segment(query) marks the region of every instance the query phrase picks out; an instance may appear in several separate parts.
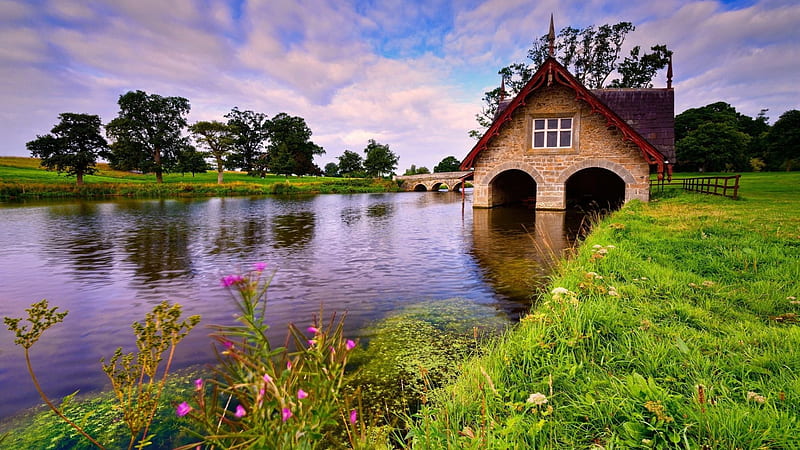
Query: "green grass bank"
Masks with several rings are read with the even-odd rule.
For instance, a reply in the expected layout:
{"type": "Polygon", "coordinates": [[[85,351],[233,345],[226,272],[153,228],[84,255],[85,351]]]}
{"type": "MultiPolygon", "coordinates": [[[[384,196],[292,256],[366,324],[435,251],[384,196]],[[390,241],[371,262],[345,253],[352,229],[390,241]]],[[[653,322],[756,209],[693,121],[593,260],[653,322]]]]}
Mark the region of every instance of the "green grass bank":
{"type": "Polygon", "coordinates": [[[107,164],[98,164],[98,173],[85,176],[83,186],[76,186],[75,178],[40,168],[38,159],[18,157],[0,157],[0,200],[48,198],[79,198],[134,197],[150,198],[169,197],[235,196],[244,195],[392,192],[400,190],[395,182],[383,179],[309,177],[269,175],[263,178],[249,176],[240,172],[225,172],[223,185],[217,184],[216,172],[196,174],[164,174],[164,184],[156,183],[154,175],[111,170],[107,164]]]}
{"type": "Polygon", "coordinates": [[[492,344],[486,355],[466,362],[458,381],[439,390],[417,416],[409,435],[414,448],[720,448],[800,448],[800,300],[800,173],[755,173],[742,176],[740,201],[667,189],[649,203],[633,202],[596,224],[573,258],[563,263],[538,303],[517,327],[492,344]]]}

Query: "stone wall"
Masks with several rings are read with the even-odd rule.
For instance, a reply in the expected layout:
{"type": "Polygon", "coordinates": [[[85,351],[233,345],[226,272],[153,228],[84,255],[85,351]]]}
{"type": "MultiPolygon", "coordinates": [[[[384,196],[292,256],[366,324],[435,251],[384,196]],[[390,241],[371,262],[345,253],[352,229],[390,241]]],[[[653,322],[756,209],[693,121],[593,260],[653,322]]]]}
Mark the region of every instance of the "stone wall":
{"type": "Polygon", "coordinates": [[[617,174],[625,183],[625,202],[634,199],[649,200],[649,167],[636,144],[622,140],[622,134],[614,128],[609,129],[603,116],[592,112],[587,103],[576,100],[573,90],[560,85],[540,88],[526,99],[526,104],[516,110],[509,121],[502,126],[499,133],[477,157],[475,163],[473,207],[491,207],[502,203],[492,191],[491,180],[506,170],[517,169],[528,173],[536,182],[536,209],[564,210],[566,206],[565,182],[571,175],[580,170],[593,167],[605,168],[617,174]],[[573,117],[572,147],[555,149],[533,149],[531,138],[533,117],[573,117]]]}

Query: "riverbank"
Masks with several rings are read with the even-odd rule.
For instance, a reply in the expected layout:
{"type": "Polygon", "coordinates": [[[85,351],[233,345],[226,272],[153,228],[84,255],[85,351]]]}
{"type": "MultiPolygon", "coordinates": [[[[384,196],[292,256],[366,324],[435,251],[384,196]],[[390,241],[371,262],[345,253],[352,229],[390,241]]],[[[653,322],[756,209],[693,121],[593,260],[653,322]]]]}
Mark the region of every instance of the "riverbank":
{"type": "Polygon", "coordinates": [[[363,193],[400,191],[396,182],[383,179],[312,177],[268,175],[263,178],[249,176],[241,172],[225,172],[224,184],[216,184],[216,172],[196,174],[164,174],[164,183],[156,183],[153,174],[141,174],[112,170],[106,164],[98,163],[98,173],[84,177],[85,184],[77,187],[74,178],[41,169],[37,158],[0,157],[0,200],[13,200],[47,198],[97,198],[120,197],[147,198],[231,196],[282,194],[363,193]]]}
{"type": "Polygon", "coordinates": [[[548,291],[521,324],[493,345],[486,356],[467,363],[457,382],[440,390],[420,413],[411,432],[414,448],[797,448],[800,444],[800,375],[798,314],[800,305],[800,173],[771,173],[743,175],[740,201],[670,190],[648,204],[633,202],[596,225],[573,260],[567,261],[553,277],[548,291]]]}

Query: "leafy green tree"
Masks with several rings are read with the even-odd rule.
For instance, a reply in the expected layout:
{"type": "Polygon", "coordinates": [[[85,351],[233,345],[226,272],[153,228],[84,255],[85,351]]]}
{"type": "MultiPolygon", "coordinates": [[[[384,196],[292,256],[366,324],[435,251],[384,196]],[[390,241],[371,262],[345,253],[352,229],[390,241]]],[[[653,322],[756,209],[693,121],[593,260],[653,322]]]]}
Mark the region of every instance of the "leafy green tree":
{"type": "Polygon", "coordinates": [[[364,151],[366,156],[364,160],[364,168],[368,176],[379,177],[393,172],[397,168],[398,157],[390,150],[388,145],[377,143],[374,139],[370,139],[368,144],[364,151]]]}
{"type": "Polygon", "coordinates": [[[417,170],[416,165],[413,164],[409,167],[411,168],[406,169],[406,170],[403,175],[406,176],[413,175],[417,174],[417,170]]]}
{"type": "Polygon", "coordinates": [[[193,135],[198,144],[208,149],[208,155],[214,158],[217,172],[217,183],[222,185],[224,170],[228,164],[227,160],[233,149],[236,140],[234,127],[228,124],[217,121],[199,121],[189,127],[190,131],[193,135]]]}
{"type": "Polygon", "coordinates": [[[747,147],[750,137],[737,129],[734,125],[728,122],[719,123],[707,122],[702,124],[682,139],[676,143],[676,151],[678,159],[684,167],[695,167],[702,172],[713,171],[740,170],[748,165],[746,154],[747,147]]]}
{"type": "MultiPolygon", "coordinates": [[[[747,147],[745,151],[746,160],[753,162],[744,164],[737,159],[733,170],[745,170],[757,168],[763,166],[765,148],[764,139],[769,127],[767,123],[766,110],[762,110],[755,119],[737,112],[734,107],[724,102],[717,102],[702,107],[688,109],[675,117],[675,134],[676,144],[680,142],[690,134],[705,124],[727,124],[737,131],[744,133],[749,137],[747,147]]],[[[709,151],[701,149],[691,150],[684,146],[677,150],[677,169],[697,170],[696,160],[692,159],[686,160],[684,152],[698,152],[709,151]]]]}
{"type": "Polygon", "coordinates": [[[434,167],[434,173],[443,172],[451,172],[458,171],[460,166],[460,161],[454,156],[449,156],[444,158],[441,162],[434,167]]]}
{"type": "Polygon", "coordinates": [[[226,167],[230,169],[242,169],[252,176],[263,174],[266,170],[265,163],[265,144],[269,136],[269,127],[270,121],[266,115],[248,110],[242,111],[235,107],[225,116],[228,120],[228,125],[233,127],[235,139],[233,149],[227,160],[226,167]]]}
{"type": "Polygon", "coordinates": [[[26,146],[33,156],[41,158],[41,165],[48,170],[54,170],[76,176],[76,184],[80,186],[84,183],[83,177],[96,172],[96,161],[98,157],[108,157],[108,145],[100,130],[101,126],[101,119],[96,115],[69,113],[61,113],[59,116],[60,122],[51,129],[51,134],[41,136],[37,135],[36,139],[27,143],[26,146]]]}
{"type": "Polygon", "coordinates": [[[182,174],[189,173],[193,176],[198,173],[206,173],[209,169],[209,165],[205,158],[205,153],[197,151],[197,149],[193,146],[189,145],[181,151],[181,156],[174,170],[182,174]]]}
{"type": "Polygon", "coordinates": [[[267,164],[270,170],[277,173],[275,166],[280,165],[284,173],[294,173],[298,175],[312,174],[320,171],[313,163],[313,157],[325,153],[324,149],[310,140],[312,133],[302,117],[290,116],[285,113],[279,113],[270,120],[268,127],[269,144],[267,148],[267,164]],[[292,162],[291,171],[286,166],[284,150],[290,153],[292,162]]]}
{"type": "Polygon", "coordinates": [[[166,97],[137,90],[121,95],[118,102],[120,109],[118,116],[106,126],[107,135],[114,141],[111,145],[111,164],[113,168],[124,170],[139,170],[145,173],[155,173],[157,182],[163,183],[163,172],[170,172],[178,166],[182,150],[187,148],[188,144],[183,132],[187,125],[186,116],[190,110],[189,100],[181,97],[166,97]]]}
{"type": "Polygon", "coordinates": [[[332,162],[329,163],[324,166],[324,175],[327,177],[339,177],[340,175],[339,171],[339,167],[336,163],[332,162]]]}
{"type": "Polygon", "coordinates": [[[296,165],[294,158],[294,156],[285,142],[280,142],[272,152],[270,165],[271,173],[280,174],[287,176],[292,174],[296,165]]]}
{"type": "MultiPolygon", "coordinates": [[[[561,30],[555,40],[555,57],[585,86],[590,89],[600,89],[606,86],[608,78],[616,71],[621,77],[612,80],[609,86],[619,88],[629,88],[652,87],[652,80],[656,73],[667,65],[672,52],[664,45],[651,46],[651,53],[641,53],[641,46],[635,46],[627,57],[619,61],[621,49],[628,33],[635,30],[635,26],[628,22],[620,22],[613,25],[606,24],[599,27],[591,26],[581,29],[566,27],[561,30]]],[[[549,56],[549,35],[544,35],[532,44],[527,56],[531,63],[520,62],[514,63],[499,70],[509,95],[514,96],[520,91],[549,56]]],[[[497,88],[484,93],[484,107],[475,117],[481,129],[469,131],[470,136],[480,138],[484,130],[492,124],[501,95],[501,89],[497,88]]]]}
{"type": "Polygon", "coordinates": [[[363,158],[357,153],[349,150],[345,150],[342,155],[338,157],[339,163],[339,173],[345,177],[356,177],[361,175],[364,171],[363,162],[363,158]]]}
{"type": "Polygon", "coordinates": [[[789,171],[796,167],[800,166],[800,111],[796,110],[789,110],[782,114],[768,132],[765,139],[766,143],[766,153],[767,161],[771,168],[777,169],[782,168],[789,171]]]}

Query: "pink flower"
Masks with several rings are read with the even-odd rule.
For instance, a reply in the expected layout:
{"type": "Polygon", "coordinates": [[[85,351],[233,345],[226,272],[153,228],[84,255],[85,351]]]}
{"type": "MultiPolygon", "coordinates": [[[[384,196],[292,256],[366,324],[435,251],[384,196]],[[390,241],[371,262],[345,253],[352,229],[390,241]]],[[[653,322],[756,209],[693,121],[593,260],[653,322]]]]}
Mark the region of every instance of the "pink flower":
{"type": "Polygon", "coordinates": [[[259,390],[256,401],[257,406],[260,406],[262,403],[264,397],[265,391],[263,388],[259,390]]]}
{"type": "Polygon", "coordinates": [[[308,332],[312,334],[316,334],[319,333],[319,329],[313,326],[309,326],[307,329],[308,332]]]}
{"type": "Polygon", "coordinates": [[[288,360],[287,359],[286,368],[287,366],[287,370],[291,370],[292,368],[292,362],[288,360]]]}
{"type": "Polygon", "coordinates": [[[246,415],[246,410],[241,405],[237,405],[234,415],[238,418],[240,418],[246,415]]]}
{"type": "Polygon", "coordinates": [[[187,403],[186,402],[182,402],[177,406],[176,410],[176,414],[178,417],[182,417],[186,415],[192,410],[191,406],[187,403]]]}
{"type": "Polygon", "coordinates": [[[309,340],[307,341],[309,346],[314,346],[316,343],[316,341],[314,340],[309,340]]]}
{"type": "Polygon", "coordinates": [[[291,417],[292,417],[292,413],[289,408],[283,408],[282,411],[282,421],[285,422],[291,417]]]}
{"type": "Polygon", "coordinates": [[[223,277],[221,282],[223,287],[229,287],[240,282],[244,280],[243,276],[237,275],[229,275],[224,277],[223,277]]]}
{"type": "Polygon", "coordinates": [[[255,263],[254,263],[253,267],[256,272],[262,272],[266,269],[267,265],[267,263],[263,262],[257,262],[255,263]]]}
{"type": "Polygon", "coordinates": [[[273,380],[269,374],[264,374],[263,377],[262,377],[265,382],[270,383],[273,381],[273,380]]]}
{"type": "Polygon", "coordinates": [[[357,411],[354,409],[350,411],[349,419],[351,423],[351,424],[355,424],[357,420],[357,411]]]}
{"type": "Polygon", "coordinates": [[[351,350],[356,347],[356,343],[352,340],[348,339],[346,342],[346,348],[347,350],[351,350]]]}
{"type": "Polygon", "coordinates": [[[232,349],[234,344],[231,341],[223,340],[222,343],[225,348],[229,350],[232,349]]]}
{"type": "Polygon", "coordinates": [[[304,399],[304,398],[308,397],[308,393],[303,390],[304,389],[299,389],[297,395],[298,399],[304,399]]]}
{"type": "Polygon", "coordinates": [[[198,391],[202,390],[203,386],[203,379],[199,378],[194,381],[195,386],[198,391]]]}

